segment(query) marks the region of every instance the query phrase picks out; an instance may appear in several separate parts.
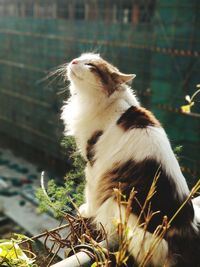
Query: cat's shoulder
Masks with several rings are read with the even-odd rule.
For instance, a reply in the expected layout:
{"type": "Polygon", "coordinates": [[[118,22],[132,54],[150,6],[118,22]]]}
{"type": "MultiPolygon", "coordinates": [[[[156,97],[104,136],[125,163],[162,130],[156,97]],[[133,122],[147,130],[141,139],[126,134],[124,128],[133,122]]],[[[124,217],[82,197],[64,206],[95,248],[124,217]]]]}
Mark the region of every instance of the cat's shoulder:
{"type": "Polygon", "coordinates": [[[140,128],[143,129],[149,127],[147,126],[161,127],[161,125],[160,123],[153,114],[153,113],[143,107],[139,106],[132,106],[127,109],[127,110],[123,112],[117,121],[117,125],[123,129],[125,131],[136,128],[140,128]]]}

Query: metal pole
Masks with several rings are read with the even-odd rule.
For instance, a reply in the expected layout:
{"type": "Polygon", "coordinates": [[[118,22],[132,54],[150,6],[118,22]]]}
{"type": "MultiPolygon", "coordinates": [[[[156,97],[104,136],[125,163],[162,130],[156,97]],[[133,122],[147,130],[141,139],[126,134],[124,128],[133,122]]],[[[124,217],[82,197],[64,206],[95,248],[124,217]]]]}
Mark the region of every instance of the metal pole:
{"type": "MultiPolygon", "coordinates": [[[[91,252],[95,250],[92,246],[86,245],[86,247],[84,250],[84,251],[77,252],[77,253],[51,266],[49,267],[90,267],[94,261],[95,261],[93,257],[89,256],[91,252]],[[88,250],[87,248],[88,246],[88,250]]],[[[103,249],[108,249],[109,251],[113,251],[117,248],[116,247],[111,244],[107,244],[107,242],[105,241],[101,241],[98,246],[102,248],[103,249]]],[[[97,256],[98,258],[98,252],[96,249],[97,256]]],[[[85,246],[83,243],[83,247],[85,246]]],[[[81,244],[80,247],[82,246],[81,244]]],[[[77,247],[79,247],[78,245],[77,247]]]]}
{"type": "Polygon", "coordinates": [[[51,267],[83,267],[90,267],[93,262],[93,261],[89,255],[87,253],[83,252],[79,252],[74,255],[53,265],[51,267]]]}

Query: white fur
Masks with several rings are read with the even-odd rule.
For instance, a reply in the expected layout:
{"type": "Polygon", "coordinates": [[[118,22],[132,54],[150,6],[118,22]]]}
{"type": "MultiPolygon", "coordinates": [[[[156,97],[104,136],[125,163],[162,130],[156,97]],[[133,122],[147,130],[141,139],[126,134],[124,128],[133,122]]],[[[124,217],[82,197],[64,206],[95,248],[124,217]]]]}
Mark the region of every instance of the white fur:
{"type": "MultiPolygon", "coordinates": [[[[174,179],[177,191],[180,197],[189,193],[188,188],[177,161],[172,150],[166,134],[162,128],[154,127],[149,127],[146,129],[133,129],[125,132],[115,124],[119,118],[131,105],[135,106],[139,106],[139,102],[128,86],[124,84],[109,97],[105,93],[102,87],[101,81],[97,79],[85,64],[90,59],[99,58],[99,55],[90,54],[86,54],[77,59],[80,64],[69,64],[68,69],[68,76],[71,83],[70,87],[71,97],[65,104],[63,108],[62,117],[66,126],[66,133],[70,134],[75,136],[78,146],[82,155],[86,160],[86,147],[87,141],[95,131],[100,130],[104,132],[95,147],[95,155],[98,160],[93,166],[87,165],[86,170],[86,177],[87,181],[86,192],[86,203],[79,209],[84,216],[95,216],[97,222],[101,222],[109,234],[113,233],[113,220],[119,218],[116,205],[112,198],[108,200],[100,207],[98,207],[98,200],[95,193],[97,189],[98,182],[102,175],[116,163],[123,163],[130,159],[139,162],[147,158],[156,159],[174,179]]],[[[132,214],[129,221],[130,229],[135,227],[135,232],[132,233],[133,237],[130,247],[133,255],[137,257],[144,234],[143,229],[136,225],[137,218],[132,214]]],[[[152,259],[153,266],[163,266],[163,260],[167,254],[167,243],[163,240],[160,244],[152,259]]],[[[145,238],[145,244],[138,259],[139,261],[149,249],[155,238],[152,234],[148,233],[145,238]]]]}
{"type": "Polygon", "coordinates": [[[199,225],[200,223],[200,196],[197,197],[192,200],[192,201],[194,209],[196,221],[199,225]]]}
{"type": "MultiPolygon", "coordinates": [[[[144,259],[144,255],[151,251],[153,255],[151,261],[154,266],[164,266],[165,259],[167,258],[168,248],[167,242],[161,239],[155,251],[153,248],[153,244],[156,240],[155,236],[148,232],[143,230],[143,228],[138,225],[138,219],[135,215],[131,214],[129,218],[127,227],[128,233],[126,237],[127,241],[129,245],[129,252],[134,255],[136,260],[140,262],[144,259]]],[[[112,242],[115,242],[116,234],[116,226],[119,222],[125,225],[126,217],[126,211],[124,206],[118,207],[117,203],[111,198],[106,201],[103,204],[99,209],[96,216],[96,222],[101,222],[104,226],[112,242]],[[120,216],[122,218],[119,220],[120,216]]]]}

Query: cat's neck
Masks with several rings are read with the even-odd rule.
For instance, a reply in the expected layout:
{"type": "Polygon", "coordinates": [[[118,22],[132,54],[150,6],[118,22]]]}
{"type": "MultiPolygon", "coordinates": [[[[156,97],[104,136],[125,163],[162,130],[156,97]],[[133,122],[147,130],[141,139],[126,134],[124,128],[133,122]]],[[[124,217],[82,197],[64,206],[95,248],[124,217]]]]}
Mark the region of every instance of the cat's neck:
{"type": "Polygon", "coordinates": [[[124,110],[122,103],[121,105],[122,102],[126,103],[125,108],[129,106],[138,106],[140,105],[134,93],[133,94],[133,90],[126,85],[125,85],[120,89],[122,90],[116,90],[113,94],[109,96],[103,93],[98,94],[95,90],[90,90],[89,92],[83,88],[80,90],[78,90],[72,86],[71,91],[73,93],[71,97],[71,101],[76,104],[77,110],[76,108],[77,114],[79,117],[79,112],[84,113],[84,116],[93,115],[95,115],[104,110],[109,110],[110,107],[114,105],[118,108],[122,108],[124,110]]]}
{"type": "Polygon", "coordinates": [[[74,135],[81,151],[84,156],[84,151],[87,140],[91,137],[94,132],[98,130],[104,131],[114,123],[115,123],[120,116],[125,111],[131,106],[139,106],[139,103],[137,99],[130,88],[127,87],[123,90],[114,92],[111,96],[102,95],[94,97],[94,95],[87,95],[83,93],[74,92],[70,98],[68,102],[63,108],[62,118],[63,118],[67,125],[68,134],[74,135]]]}

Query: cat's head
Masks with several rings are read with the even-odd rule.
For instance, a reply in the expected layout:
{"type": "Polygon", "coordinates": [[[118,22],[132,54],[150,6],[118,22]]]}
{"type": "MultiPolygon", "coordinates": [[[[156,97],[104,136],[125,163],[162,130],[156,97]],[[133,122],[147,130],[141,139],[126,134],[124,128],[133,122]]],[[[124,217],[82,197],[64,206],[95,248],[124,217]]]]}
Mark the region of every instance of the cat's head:
{"type": "Polygon", "coordinates": [[[85,53],[79,57],[72,60],[69,64],[67,68],[67,75],[70,82],[76,87],[78,87],[78,90],[93,90],[100,91],[109,96],[116,90],[120,88],[121,85],[130,81],[137,75],[133,74],[125,74],[121,72],[115,67],[103,59],[101,58],[99,54],[89,53],[85,53]]]}

